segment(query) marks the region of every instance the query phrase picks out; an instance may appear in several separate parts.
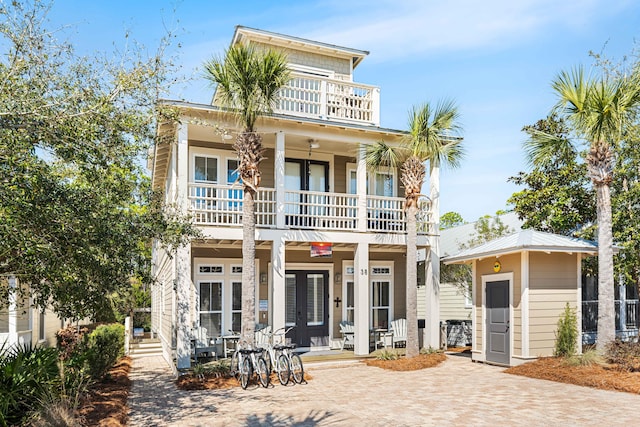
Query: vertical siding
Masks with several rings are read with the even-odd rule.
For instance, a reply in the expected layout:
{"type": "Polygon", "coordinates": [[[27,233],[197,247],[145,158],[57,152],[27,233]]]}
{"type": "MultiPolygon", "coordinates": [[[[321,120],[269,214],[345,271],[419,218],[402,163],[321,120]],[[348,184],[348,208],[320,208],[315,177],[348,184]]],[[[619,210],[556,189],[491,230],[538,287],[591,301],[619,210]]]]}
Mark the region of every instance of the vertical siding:
{"type": "Polygon", "coordinates": [[[577,280],[576,255],[554,253],[550,254],[540,253],[530,253],[530,262],[529,305],[530,341],[530,354],[536,356],[552,356],[555,343],[555,335],[558,320],[567,302],[573,310],[577,308],[577,280]]]}
{"type": "Polygon", "coordinates": [[[334,160],[334,185],[335,189],[334,192],[339,193],[347,193],[347,181],[346,168],[347,163],[355,163],[356,159],[348,157],[335,155],[334,160]]]}

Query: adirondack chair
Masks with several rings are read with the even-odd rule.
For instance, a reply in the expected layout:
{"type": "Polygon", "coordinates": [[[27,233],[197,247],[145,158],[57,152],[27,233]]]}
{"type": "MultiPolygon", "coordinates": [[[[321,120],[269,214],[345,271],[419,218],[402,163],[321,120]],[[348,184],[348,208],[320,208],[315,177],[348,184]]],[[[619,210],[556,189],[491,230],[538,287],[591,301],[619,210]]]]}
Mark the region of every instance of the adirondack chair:
{"type": "Polygon", "coordinates": [[[342,334],[343,338],[341,346],[341,350],[344,350],[345,346],[352,348],[354,348],[354,323],[346,321],[342,321],[339,325],[341,334],[342,334]]]}
{"type": "Polygon", "coordinates": [[[394,349],[397,343],[403,343],[406,347],[407,334],[407,330],[406,319],[402,318],[403,319],[396,319],[391,322],[392,341],[392,346],[394,349]]]}
{"type": "Polygon", "coordinates": [[[217,357],[215,344],[209,339],[207,329],[203,327],[198,327],[195,331],[194,335],[193,344],[193,352],[197,361],[199,358],[208,357],[215,358],[217,357]]]}

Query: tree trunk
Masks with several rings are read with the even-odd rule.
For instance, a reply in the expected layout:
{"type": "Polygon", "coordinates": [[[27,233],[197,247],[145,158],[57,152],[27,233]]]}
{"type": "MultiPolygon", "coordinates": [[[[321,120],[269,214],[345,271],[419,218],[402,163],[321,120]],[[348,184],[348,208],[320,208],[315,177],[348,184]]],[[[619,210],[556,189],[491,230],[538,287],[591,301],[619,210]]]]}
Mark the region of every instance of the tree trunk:
{"type": "Polygon", "coordinates": [[[245,184],[244,189],[242,212],[243,237],[242,250],[243,261],[242,268],[242,285],[241,340],[245,341],[251,345],[254,343],[254,335],[256,322],[255,317],[255,209],[255,198],[256,192],[250,187],[245,184]]]}
{"type": "Polygon", "coordinates": [[[407,226],[406,243],[406,310],[407,330],[406,353],[407,358],[416,357],[419,353],[419,344],[417,314],[417,206],[414,202],[406,211],[406,222],[407,226]]]}
{"type": "Polygon", "coordinates": [[[599,351],[603,351],[608,343],[615,340],[615,314],[614,291],[613,249],[612,244],[612,218],[610,194],[610,186],[605,183],[596,185],[597,205],[598,237],[598,307],[597,340],[596,347],[599,351]]]}

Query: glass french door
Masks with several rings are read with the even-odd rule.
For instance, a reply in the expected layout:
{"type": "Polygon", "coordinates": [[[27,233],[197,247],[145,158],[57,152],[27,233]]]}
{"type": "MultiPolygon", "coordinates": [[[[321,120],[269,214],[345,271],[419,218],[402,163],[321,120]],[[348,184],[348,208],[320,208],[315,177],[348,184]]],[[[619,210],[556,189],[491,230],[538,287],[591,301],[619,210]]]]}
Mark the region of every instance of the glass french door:
{"type": "Polygon", "coordinates": [[[286,299],[285,303],[286,319],[286,325],[296,327],[286,336],[300,347],[304,347],[328,345],[328,338],[329,308],[328,304],[329,296],[329,275],[327,271],[291,271],[287,270],[285,276],[285,287],[286,299]]]}

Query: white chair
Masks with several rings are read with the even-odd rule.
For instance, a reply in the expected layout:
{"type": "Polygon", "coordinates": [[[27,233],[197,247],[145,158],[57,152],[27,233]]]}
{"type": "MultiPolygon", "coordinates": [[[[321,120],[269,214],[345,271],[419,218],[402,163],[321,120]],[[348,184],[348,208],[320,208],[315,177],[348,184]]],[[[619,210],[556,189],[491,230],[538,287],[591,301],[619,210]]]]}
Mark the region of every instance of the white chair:
{"type": "Polygon", "coordinates": [[[217,358],[216,348],[211,341],[208,336],[207,329],[203,327],[199,327],[195,330],[194,343],[194,349],[195,359],[197,360],[201,357],[210,357],[217,358]]]}
{"type": "Polygon", "coordinates": [[[354,348],[354,323],[346,321],[342,321],[339,325],[341,334],[342,334],[343,338],[341,345],[341,350],[344,350],[345,346],[352,348],[354,348]]]}
{"type": "Polygon", "coordinates": [[[391,323],[392,343],[392,347],[395,348],[397,343],[403,343],[406,347],[407,334],[407,330],[406,319],[402,318],[403,319],[397,319],[392,321],[391,323]]]}

